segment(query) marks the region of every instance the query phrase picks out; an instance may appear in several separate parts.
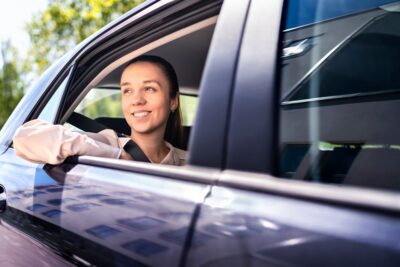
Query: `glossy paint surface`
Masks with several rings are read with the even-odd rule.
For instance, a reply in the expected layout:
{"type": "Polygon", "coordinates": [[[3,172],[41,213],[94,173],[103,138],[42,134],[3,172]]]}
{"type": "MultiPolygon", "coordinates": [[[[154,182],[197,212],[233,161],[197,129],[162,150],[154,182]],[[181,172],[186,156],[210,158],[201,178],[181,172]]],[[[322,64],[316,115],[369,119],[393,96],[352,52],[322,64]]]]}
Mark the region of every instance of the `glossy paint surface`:
{"type": "Polygon", "coordinates": [[[194,240],[203,236],[209,236],[205,247],[196,246],[196,242],[192,245],[188,263],[189,266],[379,266],[400,266],[400,222],[398,218],[387,215],[379,215],[349,208],[343,208],[259,193],[221,187],[214,187],[210,198],[206,200],[196,225],[194,240]]]}
{"type": "MultiPolygon", "coordinates": [[[[209,186],[184,182],[178,182],[169,179],[89,166],[64,164],[56,167],[45,166],[29,163],[16,157],[11,149],[0,158],[3,163],[0,172],[0,184],[3,184],[7,191],[8,209],[0,216],[1,222],[10,225],[36,239],[73,262],[86,262],[102,266],[117,265],[150,266],[178,266],[183,250],[194,210],[197,204],[202,202],[209,190],[209,186]]],[[[53,259],[49,257],[48,264],[53,259]]]]}
{"type": "MultiPolygon", "coordinates": [[[[378,204],[373,211],[357,206],[355,201],[346,204],[346,200],[339,203],[327,202],[316,194],[312,201],[279,192],[261,192],[260,188],[249,188],[249,180],[254,180],[256,173],[240,173],[240,188],[223,184],[223,174],[198,171],[198,178],[210,178],[208,182],[200,179],[196,180],[177,170],[168,176],[160,175],[154,167],[152,174],[122,168],[116,160],[108,165],[97,159],[97,165],[89,161],[78,164],[67,163],[57,166],[34,164],[18,158],[9,146],[13,132],[26,118],[45,88],[38,85],[24,100],[12,119],[0,136],[0,144],[3,149],[0,158],[0,183],[6,190],[7,210],[0,214],[0,266],[69,266],[73,265],[118,266],[333,266],[400,266],[400,220],[397,212],[380,212],[378,204]],[[220,174],[220,184],[214,185],[220,174]]],[[[219,125],[208,125],[208,117],[204,117],[204,135],[199,135],[198,140],[205,141],[219,125]]],[[[204,145],[198,147],[199,163],[207,159],[212,147],[204,145]]],[[[354,27],[368,19],[366,13],[346,18],[354,27]]],[[[51,76],[41,78],[46,86],[63,67],[61,63],[51,76]]],[[[304,32],[289,32],[285,37],[295,38],[304,32]]],[[[331,49],[337,41],[326,42],[327,50],[331,49]]],[[[350,27],[333,27],[340,31],[350,31],[350,27]]],[[[241,28],[246,21],[244,16],[242,21],[236,21],[241,28]]],[[[212,99],[212,91],[206,91],[212,99]]],[[[244,155],[240,149],[236,155],[244,155]]],[[[187,169],[196,170],[190,164],[187,169]]],[[[375,10],[378,15],[385,11],[375,10]]],[[[344,38],[345,32],[338,37],[344,38]]]]}

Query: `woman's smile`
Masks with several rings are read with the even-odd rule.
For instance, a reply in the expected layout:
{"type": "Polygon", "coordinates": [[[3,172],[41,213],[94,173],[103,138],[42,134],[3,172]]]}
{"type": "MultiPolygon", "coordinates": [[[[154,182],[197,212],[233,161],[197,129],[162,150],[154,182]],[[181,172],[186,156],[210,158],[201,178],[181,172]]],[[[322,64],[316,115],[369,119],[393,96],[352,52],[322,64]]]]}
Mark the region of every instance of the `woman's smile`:
{"type": "Polygon", "coordinates": [[[134,118],[145,118],[149,116],[151,112],[152,111],[137,111],[130,113],[132,114],[134,118]]]}

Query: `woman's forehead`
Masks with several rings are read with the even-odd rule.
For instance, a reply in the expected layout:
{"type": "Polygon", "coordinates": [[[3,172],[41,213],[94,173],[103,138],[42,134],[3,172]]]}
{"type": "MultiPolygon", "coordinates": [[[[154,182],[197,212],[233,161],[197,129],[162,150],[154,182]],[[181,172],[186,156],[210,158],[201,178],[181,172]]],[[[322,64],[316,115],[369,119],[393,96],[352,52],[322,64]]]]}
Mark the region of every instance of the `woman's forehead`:
{"type": "Polygon", "coordinates": [[[168,84],[167,78],[160,66],[156,64],[148,62],[137,62],[132,64],[131,64],[125,68],[121,76],[121,80],[120,81],[121,85],[128,83],[134,82],[134,83],[138,82],[142,83],[146,81],[155,81],[160,84],[165,82],[168,84]]]}
{"type": "Polygon", "coordinates": [[[153,75],[160,75],[165,76],[163,71],[161,67],[154,63],[148,62],[138,62],[131,64],[125,68],[122,74],[122,76],[123,76],[127,74],[131,75],[134,74],[153,75]]]}

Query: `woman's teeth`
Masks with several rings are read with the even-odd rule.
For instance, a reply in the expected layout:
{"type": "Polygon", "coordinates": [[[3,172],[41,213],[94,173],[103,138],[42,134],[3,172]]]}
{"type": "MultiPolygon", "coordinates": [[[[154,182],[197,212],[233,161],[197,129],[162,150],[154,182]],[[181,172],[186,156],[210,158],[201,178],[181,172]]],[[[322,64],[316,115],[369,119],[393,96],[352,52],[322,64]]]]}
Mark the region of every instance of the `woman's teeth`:
{"type": "Polygon", "coordinates": [[[141,111],[139,112],[134,112],[133,115],[135,117],[139,117],[139,118],[147,116],[149,113],[148,111],[141,111]]]}

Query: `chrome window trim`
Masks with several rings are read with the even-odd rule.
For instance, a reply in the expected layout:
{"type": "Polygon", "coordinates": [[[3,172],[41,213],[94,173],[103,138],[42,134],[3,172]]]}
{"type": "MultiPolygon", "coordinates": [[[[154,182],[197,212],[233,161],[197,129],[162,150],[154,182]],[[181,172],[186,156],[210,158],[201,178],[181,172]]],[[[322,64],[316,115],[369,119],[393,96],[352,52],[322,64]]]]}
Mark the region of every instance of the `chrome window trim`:
{"type": "Polygon", "coordinates": [[[400,194],[396,192],[374,189],[368,189],[354,186],[326,184],[320,184],[301,181],[282,179],[266,174],[229,170],[221,171],[214,168],[209,168],[187,165],[182,167],[138,162],[87,156],[79,156],[78,163],[97,167],[114,169],[168,178],[176,180],[228,187],[236,189],[261,193],[279,195],[285,197],[304,199],[310,201],[324,202],[335,205],[376,210],[383,212],[400,213],[400,194]]]}
{"type": "Polygon", "coordinates": [[[220,170],[213,168],[200,167],[188,165],[182,166],[165,165],[132,161],[88,156],[80,156],[77,160],[79,164],[83,164],[97,167],[113,169],[138,173],[157,176],[190,182],[212,185],[217,181],[220,170]]]}
{"type": "Polygon", "coordinates": [[[281,103],[281,106],[286,106],[290,105],[307,103],[324,101],[333,100],[337,100],[354,98],[372,96],[379,95],[383,95],[396,93],[400,93],[400,89],[395,89],[393,90],[387,90],[374,92],[364,93],[359,93],[347,94],[343,95],[329,96],[313,98],[297,100],[289,101],[285,101],[281,103]]]}
{"type": "Polygon", "coordinates": [[[388,191],[373,189],[368,189],[354,186],[326,184],[319,184],[301,181],[288,180],[274,177],[270,175],[229,170],[221,172],[217,185],[222,186],[231,187],[244,190],[277,195],[314,201],[325,202],[337,205],[342,205],[348,207],[352,207],[376,210],[383,212],[400,213],[400,193],[392,191],[388,191]]]}

